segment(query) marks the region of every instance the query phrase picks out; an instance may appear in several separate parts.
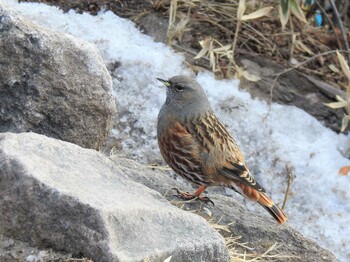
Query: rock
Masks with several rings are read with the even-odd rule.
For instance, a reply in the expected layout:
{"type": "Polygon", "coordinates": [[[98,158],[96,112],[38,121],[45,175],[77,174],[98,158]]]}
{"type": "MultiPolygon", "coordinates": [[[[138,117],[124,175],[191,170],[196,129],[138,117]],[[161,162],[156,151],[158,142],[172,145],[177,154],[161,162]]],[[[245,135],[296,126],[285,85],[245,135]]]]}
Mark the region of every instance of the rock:
{"type": "Polygon", "coordinates": [[[167,41],[168,20],[160,13],[159,12],[155,12],[151,9],[149,12],[135,21],[140,28],[145,34],[149,35],[153,38],[155,42],[161,42],[166,43],[167,41]]]}
{"type": "Polygon", "coordinates": [[[96,47],[91,44],[67,35],[43,29],[20,17],[14,12],[0,4],[0,120],[0,132],[24,132],[31,131],[74,143],[83,147],[97,149],[103,144],[109,133],[112,123],[112,118],[115,114],[115,104],[112,94],[112,80],[96,47]]]}
{"type": "Polygon", "coordinates": [[[339,133],[344,110],[339,110],[335,110],[324,105],[324,103],[336,102],[335,95],[339,95],[338,90],[334,88],[333,94],[323,88],[314,80],[313,82],[311,79],[295,70],[286,73],[280,76],[272,90],[271,89],[272,86],[277,73],[283,72],[286,69],[272,61],[271,61],[260,56],[254,56],[245,54],[240,56],[239,59],[240,63],[245,67],[247,71],[255,75],[260,76],[261,80],[254,82],[250,82],[246,80],[241,81],[240,86],[250,92],[252,96],[264,99],[268,101],[276,102],[281,104],[292,105],[302,109],[306,112],[313,116],[326,126],[339,133]]]}
{"type": "MultiPolygon", "coordinates": [[[[290,261],[312,261],[316,262],[323,261],[337,261],[332,253],[322,248],[315,242],[304,237],[298,232],[288,225],[288,222],[283,225],[278,225],[274,219],[270,217],[267,213],[263,215],[258,215],[249,211],[232,198],[217,194],[209,194],[210,199],[215,203],[215,206],[207,205],[203,206],[201,203],[195,202],[185,203],[181,202],[180,204],[183,209],[187,209],[193,211],[206,218],[225,226],[225,230],[221,233],[228,238],[232,233],[232,235],[241,237],[239,241],[242,245],[238,244],[234,245],[234,250],[241,254],[247,253],[264,254],[271,246],[277,245],[268,255],[277,255],[273,261],[290,261]],[[254,249],[253,251],[243,247],[248,246],[254,249]]],[[[194,189],[192,189],[185,184],[174,180],[163,171],[157,171],[157,167],[149,167],[146,169],[133,161],[112,156],[111,159],[122,169],[124,173],[134,180],[147,186],[167,196],[168,200],[176,202],[171,188],[177,188],[184,191],[194,192],[194,189]]],[[[234,261],[241,261],[242,257],[236,255],[236,257],[230,259],[234,261]]]]}
{"type": "Polygon", "coordinates": [[[159,193],[131,180],[123,170],[99,152],[82,148],[76,145],[33,133],[2,133],[0,137],[0,232],[7,236],[27,242],[31,245],[67,252],[90,258],[96,261],[142,261],[147,257],[152,261],[164,261],[167,257],[172,256],[172,261],[229,261],[228,255],[223,238],[202,218],[173,206],[159,193]]]}
{"type": "Polygon", "coordinates": [[[35,262],[37,258],[37,257],[33,255],[28,255],[30,256],[26,257],[25,262],[35,262]]]}
{"type": "MultiPolygon", "coordinates": [[[[55,252],[51,250],[39,250],[36,248],[30,246],[26,243],[6,237],[7,236],[0,235],[0,262],[15,262],[32,261],[33,259],[38,262],[45,261],[50,261],[61,262],[68,261],[72,258],[71,254],[62,254],[55,252]]],[[[87,260],[80,260],[83,262],[92,262],[87,260]]]]}
{"type": "Polygon", "coordinates": [[[250,213],[240,205],[229,198],[221,195],[216,195],[211,198],[214,202],[216,204],[212,211],[218,217],[222,217],[221,223],[225,224],[229,224],[230,231],[236,235],[243,236],[240,240],[243,243],[250,243],[249,245],[254,248],[254,253],[261,254],[265,252],[271,247],[277,244],[276,249],[269,253],[276,254],[279,261],[286,261],[286,257],[290,261],[299,261],[318,262],[323,261],[325,262],[338,261],[331,252],[322,248],[315,242],[306,238],[301,234],[286,224],[281,226],[277,224],[268,217],[260,217],[250,213]]]}

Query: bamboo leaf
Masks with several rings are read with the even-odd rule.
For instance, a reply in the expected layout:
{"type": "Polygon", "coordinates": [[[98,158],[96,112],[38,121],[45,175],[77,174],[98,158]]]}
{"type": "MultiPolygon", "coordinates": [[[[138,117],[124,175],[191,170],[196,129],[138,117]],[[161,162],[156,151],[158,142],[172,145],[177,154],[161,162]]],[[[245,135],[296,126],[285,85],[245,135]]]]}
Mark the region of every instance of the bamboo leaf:
{"type": "Polygon", "coordinates": [[[299,48],[300,49],[305,52],[309,54],[310,55],[315,55],[313,51],[306,46],[301,40],[296,40],[296,43],[299,48]]]}
{"type": "Polygon", "coordinates": [[[203,40],[199,41],[199,45],[200,44],[202,48],[198,54],[194,57],[194,59],[198,59],[204,56],[210,51],[211,43],[211,38],[209,37],[203,40]]]}
{"type": "Polygon", "coordinates": [[[289,0],[289,6],[291,13],[295,16],[301,21],[305,23],[307,23],[307,21],[303,12],[299,5],[298,1],[294,0],[289,0]]]}
{"type": "Polygon", "coordinates": [[[216,65],[216,60],[215,55],[213,51],[210,51],[209,54],[210,64],[212,68],[212,71],[215,71],[216,65]]]}
{"type": "Polygon", "coordinates": [[[241,67],[238,66],[234,69],[236,69],[235,78],[240,79],[241,79],[244,69],[241,67]]]}
{"type": "Polygon", "coordinates": [[[248,80],[252,82],[256,82],[262,79],[258,76],[256,75],[254,75],[252,74],[247,71],[244,71],[243,73],[243,77],[248,80]]]}
{"type": "Polygon", "coordinates": [[[349,119],[347,115],[345,113],[342,119],[342,121],[341,130],[339,131],[344,132],[347,127],[349,123],[349,119]]]}
{"type": "Polygon", "coordinates": [[[244,68],[238,66],[237,65],[236,70],[235,78],[240,79],[243,77],[244,78],[249,81],[254,82],[256,82],[262,79],[259,76],[255,75],[252,74],[245,70],[244,69],[244,68]]]}
{"type": "Polygon", "coordinates": [[[273,7],[269,6],[271,7],[265,7],[258,10],[247,15],[243,15],[242,18],[243,21],[251,20],[260,18],[261,17],[268,15],[273,8],[273,7]]]}
{"type": "Polygon", "coordinates": [[[347,102],[345,101],[341,101],[343,102],[337,102],[327,103],[323,103],[327,106],[333,109],[338,109],[344,107],[348,106],[347,105],[347,102]]]}
{"type": "Polygon", "coordinates": [[[213,50],[214,52],[219,53],[225,52],[229,51],[232,47],[232,45],[226,45],[221,47],[215,48],[213,50]]]}
{"type": "Polygon", "coordinates": [[[349,67],[343,55],[337,51],[338,60],[339,60],[342,70],[348,79],[349,83],[350,81],[350,72],[349,67]]]}
{"type": "Polygon", "coordinates": [[[286,24],[287,24],[289,17],[290,13],[289,8],[289,0],[280,0],[279,11],[280,19],[282,27],[282,29],[284,29],[286,24]]]}
{"type": "Polygon", "coordinates": [[[335,73],[339,73],[340,71],[334,64],[330,64],[329,66],[328,64],[328,68],[334,72],[335,73]]]}
{"type": "Polygon", "coordinates": [[[344,100],[341,96],[337,95],[335,97],[337,101],[342,102],[347,100],[344,100]]]}
{"type": "Polygon", "coordinates": [[[239,21],[242,20],[243,15],[246,9],[246,5],[245,0],[240,0],[239,3],[238,9],[237,12],[237,18],[239,21]]]}
{"type": "Polygon", "coordinates": [[[288,13],[289,9],[289,0],[280,0],[280,4],[282,13],[285,15],[288,13]]]}

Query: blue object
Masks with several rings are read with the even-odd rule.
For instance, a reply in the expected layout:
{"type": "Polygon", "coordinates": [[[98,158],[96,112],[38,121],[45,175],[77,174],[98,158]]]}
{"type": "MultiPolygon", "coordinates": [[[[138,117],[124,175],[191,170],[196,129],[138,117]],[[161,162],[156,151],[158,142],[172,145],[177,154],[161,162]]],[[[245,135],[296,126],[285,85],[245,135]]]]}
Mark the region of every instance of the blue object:
{"type": "Polygon", "coordinates": [[[322,26],[323,22],[323,18],[321,13],[320,10],[317,10],[314,18],[317,26],[320,26],[318,27],[322,26]]]}

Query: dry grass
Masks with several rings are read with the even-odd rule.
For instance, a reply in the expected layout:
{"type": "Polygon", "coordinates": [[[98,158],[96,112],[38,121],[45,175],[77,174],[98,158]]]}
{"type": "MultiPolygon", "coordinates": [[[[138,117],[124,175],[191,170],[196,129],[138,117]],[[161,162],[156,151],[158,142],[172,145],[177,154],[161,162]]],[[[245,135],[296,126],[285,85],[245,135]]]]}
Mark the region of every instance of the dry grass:
{"type": "Polygon", "coordinates": [[[86,258],[76,259],[78,258],[71,258],[64,261],[67,262],[94,262],[93,260],[86,258]]]}
{"type": "Polygon", "coordinates": [[[167,165],[166,166],[157,164],[158,163],[156,163],[152,164],[144,165],[144,167],[154,170],[169,171],[173,170],[167,165]]]}
{"type": "MultiPolygon", "coordinates": [[[[263,252],[256,252],[254,248],[254,243],[241,242],[242,236],[235,236],[234,232],[231,233],[230,224],[221,223],[221,219],[215,219],[211,211],[202,204],[198,209],[194,210],[188,210],[188,211],[199,215],[206,219],[211,227],[213,227],[217,232],[223,236],[225,240],[226,246],[229,252],[231,262],[259,261],[272,261],[276,260],[280,261],[284,259],[291,258],[297,258],[297,256],[282,253],[278,249],[283,245],[276,242],[268,248],[263,252]]],[[[189,201],[171,201],[171,203],[184,210],[187,202],[192,202],[196,200],[191,200],[189,201]]]]}
{"type": "Polygon", "coordinates": [[[266,251],[262,253],[258,252],[254,252],[254,243],[249,243],[241,242],[241,236],[234,236],[230,230],[229,225],[223,225],[219,223],[221,222],[216,222],[212,219],[208,220],[208,221],[211,226],[221,234],[224,232],[223,237],[224,235],[225,242],[230,254],[231,262],[256,261],[274,261],[275,259],[281,261],[281,259],[291,258],[295,258],[295,256],[285,254],[281,254],[278,250],[282,245],[282,244],[275,243],[269,247],[266,251]]]}
{"type": "MultiPolygon", "coordinates": [[[[230,0],[157,0],[154,4],[155,8],[163,10],[169,16],[168,39],[169,44],[182,46],[183,39],[185,34],[195,35],[202,45],[196,47],[203,50],[200,57],[204,57],[210,63],[209,67],[214,71],[219,78],[231,77],[238,74],[234,61],[234,53],[242,53],[242,51],[250,53],[257,53],[269,58],[286,67],[292,67],[319,54],[340,48],[338,44],[339,35],[326,27],[316,27],[301,22],[297,19],[291,19],[283,31],[281,26],[278,11],[278,1],[269,0],[259,1],[247,1],[245,15],[266,7],[274,7],[269,16],[256,19],[241,21],[237,19],[238,1],[230,0]]],[[[333,52],[332,54],[319,56],[298,67],[298,70],[306,74],[317,76],[327,82],[346,90],[345,77],[341,71],[339,62],[333,52]]]]}

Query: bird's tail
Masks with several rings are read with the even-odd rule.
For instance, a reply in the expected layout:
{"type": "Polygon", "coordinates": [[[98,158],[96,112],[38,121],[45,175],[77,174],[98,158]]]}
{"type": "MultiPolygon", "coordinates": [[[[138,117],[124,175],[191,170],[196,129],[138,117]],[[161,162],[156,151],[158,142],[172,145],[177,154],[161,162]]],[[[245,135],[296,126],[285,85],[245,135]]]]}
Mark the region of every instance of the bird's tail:
{"type": "Polygon", "coordinates": [[[259,194],[260,198],[256,201],[265,209],[276,219],[279,224],[282,224],[287,221],[287,217],[286,216],[281,209],[277,207],[274,203],[265,193],[259,192],[259,194]]]}

